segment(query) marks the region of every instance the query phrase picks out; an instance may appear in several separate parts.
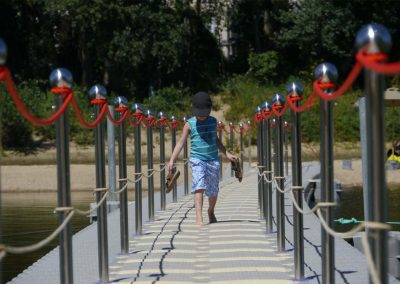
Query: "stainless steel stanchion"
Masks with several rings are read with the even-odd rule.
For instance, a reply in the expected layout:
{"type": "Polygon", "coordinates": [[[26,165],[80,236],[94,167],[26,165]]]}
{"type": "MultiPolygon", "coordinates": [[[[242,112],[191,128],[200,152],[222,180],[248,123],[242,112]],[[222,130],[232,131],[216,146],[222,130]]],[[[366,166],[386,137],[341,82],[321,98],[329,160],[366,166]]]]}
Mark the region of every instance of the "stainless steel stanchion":
{"type": "Polygon", "coordinates": [[[161,112],[159,112],[159,118],[158,122],[159,124],[160,156],[160,192],[161,210],[165,210],[166,208],[166,190],[165,186],[166,174],[165,167],[166,169],[165,160],[165,127],[167,123],[167,120],[165,116],[165,113],[161,112]]]}
{"type": "MultiPolygon", "coordinates": [[[[271,152],[271,141],[272,137],[271,136],[270,125],[271,107],[270,103],[266,102],[263,105],[263,109],[262,111],[264,119],[264,171],[266,171],[266,176],[269,181],[273,180],[272,179],[272,168],[271,163],[272,159],[271,152]]],[[[272,216],[273,218],[272,209],[272,183],[267,181],[265,189],[265,207],[266,231],[268,233],[273,233],[273,223],[272,216]]]]}
{"type": "Polygon", "coordinates": [[[252,159],[251,154],[252,156],[251,147],[251,121],[247,121],[247,128],[246,132],[247,136],[248,155],[249,167],[251,167],[252,161],[252,159]]]}
{"type": "MultiPolygon", "coordinates": [[[[121,253],[126,254],[129,252],[129,238],[128,215],[128,189],[123,190],[119,195],[120,207],[120,233],[121,253]]],[[[118,145],[119,169],[119,188],[122,189],[128,183],[127,178],[126,146],[126,126],[124,121],[117,127],[119,128],[118,145]]],[[[115,99],[116,111],[119,115],[119,120],[124,113],[129,112],[128,107],[128,100],[124,97],[120,96],[115,99]]]]}
{"type": "MultiPolygon", "coordinates": [[[[284,184],[283,153],[283,120],[282,116],[276,116],[275,135],[275,153],[276,157],[275,172],[276,185],[277,184],[281,190],[284,190],[284,184]]],[[[278,251],[282,251],[285,250],[285,213],[284,194],[276,190],[277,228],[277,241],[278,251]]],[[[280,94],[274,94],[272,101],[272,106],[275,111],[280,112],[283,107],[285,103],[285,98],[280,94]]]]}
{"type": "Polygon", "coordinates": [[[289,132],[289,125],[286,120],[285,122],[284,120],[283,128],[284,132],[283,133],[285,150],[284,148],[284,154],[285,172],[285,176],[288,176],[289,174],[289,161],[288,148],[288,144],[289,138],[288,140],[289,132]]]}
{"type": "MultiPolygon", "coordinates": [[[[291,144],[292,154],[292,183],[293,187],[292,189],[295,200],[299,207],[303,208],[302,172],[301,142],[301,126],[300,113],[293,110],[291,110],[292,124],[291,144]]],[[[295,268],[295,280],[301,280],[304,278],[304,244],[303,221],[303,216],[293,205],[294,254],[295,268]]],[[[287,85],[288,100],[291,100],[296,106],[300,106],[301,97],[304,91],[304,86],[298,82],[294,82],[287,85]]]]}
{"type": "Polygon", "coordinates": [[[154,174],[153,176],[154,171],[153,166],[154,168],[153,157],[153,125],[155,120],[151,111],[152,110],[148,110],[146,111],[146,115],[147,125],[146,123],[147,131],[147,150],[148,172],[148,209],[149,219],[150,221],[154,221],[154,212],[155,214],[154,205],[154,174]]]}
{"type": "MultiPolygon", "coordinates": [[[[56,132],[56,144],[57,166],[57,203],[58,207],[71,207],[70,167],[69,142],[69,116],[68,109],[66,109],[55,122],[56,132]]],[[[73,266],[72,243],[72,226],[70,221],[59,235],[60,274],[60,283],[65,284],[73,283],[73,266]]],[[[66,69],[62,68],[58,68],[51,73],[50,78],[50,83],[52,87],[71,88],[72,80],[72,74],[66,69]]],[[[64,101],[64,95],[60,93],[54,92],[56,96],[55,101],[56,110],[59,110],[64,101]]],[[[69,212],[61,211],[58,214],[58,223],[61,224],[69,212]]]]}
{"type": "MultiPolygon", "coordinates": [[[[223,142],[223,131],[225,128],[224,123],[222,121],[218,121],[218,127],[217,125],[218,133],[218,137],[221,142],[222,144],[223,142]]],[[[223,165],[222,154],[223,153],[219,152],[219,159],[220,165],[219,174],[220,172],[219,178],[221,182],[223,179],[223,165]]]]}
{"type": "Polygon", "coordinates": [[[142,213],[142,178],[141,180],[142,175],[141,154],[141,121],[143,117],[143,113],[144,109],[143,105],[138,103],[134,103],[132,107],[133,114],[136,119],[134,130],[134,135],[135,143],[134,141],[135,149],[135,175],[134,177],[136,181],[135,184],[135,229],[136,235],[142,235],[142,218],[143,220],[142,213]]]}
{"type": "MultiPolygon", "coordinates": [[[[109,202],[108,209],[110,213],[114,208],[116,200],[115,191],[116,193],[116,168],[115,145],[115,128],[113,123],[111,119],[107,118],[107,140],[108,158],[109,188],[110,196],[109,194],[108,201],[109,202]]],[[[110,114],[114,117],[115,113],[114,106],[110,105],[108,106],[110,114]]]]}
{"type": "MultiPolygon", "coordinates": [[[[321,202],[335,202],[334,193],[333,152],[333,129],[332,110],[333,102],[320,99],[320,143],[321,175],[321,202]]],[[[322,262],[322,282],[327,284],[331,283],[335,283],[335,277],[334,270],[335,264],[334,237],[330,235],[321,226],[322,262]]],[[[332,64],[328,63],[323,63],[318,65],[315,71],[315,78],[322,83],[332,83],[337,80],[338,74],[336,67],[332,64]]],[[[322,210],[322,214],[327,224],[332,228],[334,219],[332,207],[327,207],[322,210]]],[[[324,92],[329,93],[333,92],[333,87],[324,90],[324,92]]]]}
{"type": "MultiPolygon", "coordinates": [[[[264,170],[262,163],[262,153],[261,151],[263,147],[261,138],[263,129],[262,124],[261,106],[257,106],[255,112],[255,122],[257,126],[257,168],[258,174],[262,174],[264,170]]],[[[263,176],[261,176],[257,175],[258,193],[258,205],[260,212],[260,218],[264,217],[263,216],[263,201],[262,192],[263,176]]]]}
{"type": "MultiPolygon", "coordinates": [[[[229,123],[230,135],[230,150],[233,154],[234,148],[234,126],[232,122],[229,123]]],[[[234,172],[231,168],[231,177],[235,176],[234,175],[234,172]]]]}
{"type": "MultiPolygon", "coordinates": [[[[184,194],[187,195],[189,194],[189,171],[188,166],[189,168],[188,161],[189,163],[188,156],[188,143],[187,139],[184,143],[183,151],[184,173],[184,194]]],[[[186,117],[183,117],[182,121],[184,126],[187,122],[187,121],[186,117]]]]}
{"type": "MultiPolygon", "coordinates": [[[[365,86],[366,112],[366,125],[368,137],[366,142],[368,163],[367,168],[364,172],[367,177],[368,202],[369,202],[367,210],[370,217],[367,221],[383,223],[387,222],[387,214],[388,203],[387,188],[385,172],[385,159],[386,161],[385,148],[384,113],[384,98],[385,80],[383,76],[371,70],[366,70],[364,78],[365,86]]],[[[391,37],[388,31],[384,26],[377,24],[371,24],[364,27],[357,33],[356,44],[360,50],[366,48],[366,56],[372,56],[380,53],[384,54],[390,51],[392,43],[391,37]]],[[[388,283],[387,233],[385,230],[379,230],[367,229],[373,259],[380,282],[381,283],[388,283]]]]}
{"type": "MultiPolygon", "coordinates": [[[[261,168],[260,168],[262,175],[265,170],[265,138],[264,134],[265,128],[265,123],[264,119],[262,119],[259,124],[260,124],[260,154],[260,164],[261,168]]],[[[260,201],[260,217],[261,219],[265,219],[266,215],[265,214],[265,208],[266,204],[265,200],[266,196],[265,194],[266,188],[266,182],[264,176],[261,176],[260,185],[260,190],[259,195],[260,201]]]]}
{"type": "MultiPolygon", "coordinates": [[[[107,220],[107,203],[103,202],[97,209],[98,246],[99,250],[99,273],[101,282],[109,282],[108,252],[107,220]]],[[[95,149],[96,171],[96,188],[101,189],[106,188],[105,158],[104,124],[103,118],[96,127],[95,130],[95,149]]],[[[96,119],[99,116],[103,107],[107,107],[106,102],[106,95],[107,97],[106,89],[101,85],[94,85],[89,91],[90,97],[95,99],[91,101],[94,103],[95,115],[96,119]]],[[[99,190],[96,193],[96,201],[98,204],[106,193],[107,192],[99,190]]]]}
{"type": "Polygon", "coordinates": [[[244,153],[243,137],[244,129],[243,123],[240,123],[239,126],[239,142],[240,150],[241,166],[243,170],[244,153]]]}
{"type": "MultiPolygon", "coordinates": [[[[171,117],[171,149],[172,147],[171,153],[171,155],[176,145],[176,130],[178,126],[178,124],[177,117],[173,115],[171,117]]],[[[173,202],[177,202],[177,183],[174,183],[173,188],[173,202]]]]}

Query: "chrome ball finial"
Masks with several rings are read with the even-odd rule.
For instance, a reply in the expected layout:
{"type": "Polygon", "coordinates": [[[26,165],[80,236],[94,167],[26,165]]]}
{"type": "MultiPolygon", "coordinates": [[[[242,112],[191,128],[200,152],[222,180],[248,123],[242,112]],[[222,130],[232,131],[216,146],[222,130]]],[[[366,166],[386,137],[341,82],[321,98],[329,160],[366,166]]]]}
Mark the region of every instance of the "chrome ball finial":
{"type": "Polygon", "coordinates": [[[165,118],[166,117],[166,113],[162,111],[161,110],[158,114],[158,117],[161,118],[165,118]]]}
{"type": "Polygon", "coordinates": [[[334,64],[328,63],[320,63],[316,68],[314,74],[314,78],[317,80],[321,80],[321,82],[330,82],[334,83],[336,82],[338,77],[338,73],[337,69],[334,64]]]}
{"type": "Polygon", "coordinates": [[[290,83],[289,82],[286,88],[287,92],[288,95],[293,96],[297,96],[301,97],[303,95],[304,91],[304,85],[301,83],[297,81],[294,81],[290,83]]]}
{"type": "Polygon", "coordinates": [[[73,80],[72,75],[70,71],[64,68],[58,68],[54,70],[50,74],[49,78],[50,84],[52,87],[57,87],[61,88],[64,87],[71,88],[73,80]]]}
{"type": "Polygon", "coordinates": [[[262,107],[261,106],[257,106],[255,110],[255,113],[260,113],[262,109],[262,107]]]}
{"type": "Polygon", "coordinates": [[[261,109],[261,110],[270,111],[272,108],[272,106],[270,102],[266,101],[262,104],[261,109]]]}
{"type": "Polygon", "coordinates": [[[273,95],[272,100],[272,105],[285,105],[285,97],[280,94],[281,93],[277,93],[273,95]]]}
{"type": "Polygon", "coordinates": [[[126,97],[122,96],[117,96],[119,97],[116,97],[114,101],[114,105],[120,107],[127,107],[128,105],[128,101],[126,97]]]}
{"type": "Polygon", "coordinates": [[[7,58],[8,51],[7,50],[7,46],[5,42],[1,37],[0,40],[0,66],[5,65],[7,58]]]}
{"type": "Polygon", "coordinates": [[[135,112],[139,112],[143,113],[145,110],[144,106],[142,105],[144,104],[138,103],[134,103],[131,108],[132,111],[135,112]]]}
{"type": "Polygon", "coordinates": [[[153,111],[151,109],[147,109],[145,112],[146,117],[150,117],[153,116],[153,111]]]}
{"type": "Polygon", "coordinates": [[[355,41],[356,49],[360,50],[366,47],[367,48],[366,53],[388,53],[392,46],[392,39],[390,34],[386,27],[380,24],[375,23],[371,23],[362,27],[357,33],[355,41]]]}
{"type": "Polygon", "coordinates": [[[178,120],[177,116],[173,115],[171,115],[171,121],[177,121],[178,120]]]}
{"type": "Polygon", "coordinates": [[[95,84],[97,85],[92,86],[89,91],[89,95],[91,98],[98,99],[106,99],[107,97],[107,93],[106,89],[103,85],[99,84],[95,84]]]}

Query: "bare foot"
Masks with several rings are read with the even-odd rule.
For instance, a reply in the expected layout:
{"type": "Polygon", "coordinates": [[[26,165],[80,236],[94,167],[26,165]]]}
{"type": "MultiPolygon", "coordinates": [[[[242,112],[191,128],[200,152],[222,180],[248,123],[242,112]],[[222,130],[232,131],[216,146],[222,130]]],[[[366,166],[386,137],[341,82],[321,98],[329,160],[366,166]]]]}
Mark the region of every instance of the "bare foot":
{"type": "Polygon", "coordinates": [[[209,221],[210,225],[212,223],[217,223],[217,220],[214,214],[214,212],[208,212],[209,217],[209,221]]]}
{"type": "Polygon", "coordinates": [[[197,222],[196,220],[196,225],[200,226],[204,226],[204,224],[201,220],[201,222],[197,222]]]}

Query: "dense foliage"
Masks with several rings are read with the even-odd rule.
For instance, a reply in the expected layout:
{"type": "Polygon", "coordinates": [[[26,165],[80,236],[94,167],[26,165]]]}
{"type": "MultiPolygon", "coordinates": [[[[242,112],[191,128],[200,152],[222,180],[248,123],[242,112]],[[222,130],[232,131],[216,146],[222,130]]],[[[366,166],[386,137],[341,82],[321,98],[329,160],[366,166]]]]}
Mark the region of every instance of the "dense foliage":
{"type": "MultiPolygon", "coordinates": [[[[125,95],[130,101],[143,102],[155,110],[161,110],[181,116],[190,113],[190,95],[200,90],[224,94],[224,102],[231,106],[226,119],[235,121],[252,118],[255,105],[268,99],[275,92],[284,90],[285,83],[294,77],[310,84],[314,67],[322,61],[331,61],[338,67],[341,81],[354,64],[354,40],[356,32],[361,26],[370,22],[378,22],[387,26],[393,37],[392,59],[400,58],[400,17],[400,1],[334,0],[330,1],[308,0],[295,1],[261,0],[204,1],[200,0],[96,0],[92,1],[78,0],[2,0],[0,4],[0,35],[8,44],[9,54],[7,64],[11,69],[23,98],[33,113],[44,117],[52,112],[53,97],[48,92],[47,76],[56,67],[67,67],[74,75],[76,93],[82,109],[88,118],[92,111],[85,94],[91,85],[102,82],[107,88],[112,98],[117,95],[125,95]],[[223,26],[229,27],[229,42],[220,42],[223,26]],[[229,57],[223,57],[222,50],[226,43],[231,44],[229,57]]],[[[52,127],[37,129],[28,124],[17,114],[5,92],[1,89],[2,143],[7,147],[22,148],[33,145],[42,139],[50,139],[55,136],[52,127]]],[[[354,114],[353,104],[356,99],[356,92],[338,100],[334,111],[339,114],[335,122],[336,132],[335,137],[339,140],[355,140],[358,129],[358,116],[354,114]]],[[[318,108],[313,106],[303,117],[304,139],[308,141],[318,140],[319,125],[318,108]]],[[[79,126],[72,117],[71,131],[73,139],[80,143],[91,142],[91,134],[79,126]]],[[[387,122],[393,137],[398,127],[391,117],[398,117],[397,110],[389,110],[387,122]]],[[[392,81],[394,85],[400,85],[398,76],[392,81]]],[[[363,83],[360,79],[354,90],[363,83]]]]}

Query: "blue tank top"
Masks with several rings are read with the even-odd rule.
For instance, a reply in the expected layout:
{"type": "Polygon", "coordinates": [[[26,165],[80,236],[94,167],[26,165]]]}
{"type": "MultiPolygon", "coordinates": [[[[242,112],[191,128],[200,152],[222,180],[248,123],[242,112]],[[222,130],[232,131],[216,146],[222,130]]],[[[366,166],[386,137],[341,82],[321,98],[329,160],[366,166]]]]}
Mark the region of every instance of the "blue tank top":
{"type": "Polygon", "coordinates": [[[190,157],[196,158],[202,160],[214,160],[218,159],[218,155],[217,138],[217,121],[213,116],[208,116],[208,118],[204,120],[197,120],[195,116],[187,120],[190,126],[190,136],[191,144],[190,157]]]}

